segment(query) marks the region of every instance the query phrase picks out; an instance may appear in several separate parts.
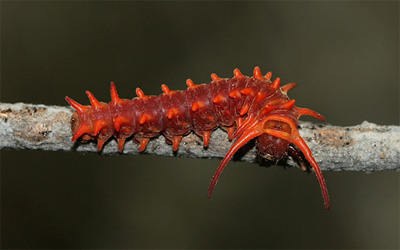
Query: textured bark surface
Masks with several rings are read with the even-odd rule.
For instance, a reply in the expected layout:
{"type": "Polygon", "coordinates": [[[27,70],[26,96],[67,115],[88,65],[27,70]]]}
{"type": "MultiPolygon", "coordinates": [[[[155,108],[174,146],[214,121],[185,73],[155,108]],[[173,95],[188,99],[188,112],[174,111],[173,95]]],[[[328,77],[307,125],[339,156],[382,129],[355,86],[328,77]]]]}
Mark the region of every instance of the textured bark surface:
{"type": "MultiPolygon", "coordinates": [[[[366,122],[356,126],[348,127],[342,127],[304,122],[300,122],[300,133],[309,146],[322,170],[372,171],[393,170],[400,170],[400,126],[382,126],[366,122]]],[[[73,112],[72,108],[56,106],[35,105],[20,103],[12,104],[0,103],[0,149],[31,149],[57,151],[96,152],[96,144],[91,142],[87,143],[71,143],[71,136],[70,119],[73,112]]],[[[197,158],[222,158],[228,150],[231,144],[228,140],[226,132],[218,129],[212,133],[209,147],[205,149],[201,138],[193,133],[183,137],[178,151],[173,153],[171,146],[165,143],[165,138],[160,136],[151,140],[144,153],[158,155],[197,158]]],[[[116,140],[110,139],[105,146],[101,154],[118,154],[116,140]]],[[[123,154],[138,154],[137,144],[128,141],[125,145],[123,154]]],[[[255,161],[256,157],[255,149],[253,147],[239,159],[243,161],[255,161]]],[[[287,165],[296,165],[292,160],[288,158],[287,165]]]]}

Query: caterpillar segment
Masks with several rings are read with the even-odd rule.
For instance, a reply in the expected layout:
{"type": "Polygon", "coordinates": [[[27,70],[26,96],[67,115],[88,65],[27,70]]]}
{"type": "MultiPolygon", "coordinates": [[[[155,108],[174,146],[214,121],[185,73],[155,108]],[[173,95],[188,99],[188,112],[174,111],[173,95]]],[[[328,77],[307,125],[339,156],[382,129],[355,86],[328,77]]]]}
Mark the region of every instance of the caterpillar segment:
{"type": "MultiPolygon", "coordinates": [[[[192,131],[203,138],[204,147],[208,147],[212,131],[219,126],[228,132],[228,138],[234,142],[216,170],[208,189],[208,198],[212,196],[214,189],[223,170],[229,161],[237,151],[252,139],[256,139],[257,153],[266,159],[277,162],[288,155],[294,149],[302,154],[314,171],[320,184],[325,207],[328,211],[330,205],[329,196],[322,173],[309,148],[297,131],[299,117],[303,115],[312,116],[320,120],[324,120],[323,116],[316,112],[306,108],[299,108],[295,106],[295,100],[288,99],[287,92],[297,86],[297,83],[290,83],[281,87],[279,78],[271,81],[272,73],[262,74],[259,67],[255,67],[252,77],[245,76],[237,68],[233,72],[234,78],[221,78],[213,72],[210,84],[196,84],[190,79],[186,80],[187,90],[171,90],[163,83],[161,87],[163,94],[156,96],[145,95],[141,88],[136,89],[137,97],[130,100],[120,98],[113,81],[110,88],[111,96],[111,103],[99,102],[90,91],[86,92],[91,105],[86,107],[68,97],[64,99],[76,110],[71,119],[72,141],[76,141],[79,137],[83,140],[97,140],[98,150],[101,151],[106,141],[115,136],[118,142],[118,150],[122,152],[126,140],[131,137],[139,144],[139,152],[144,151],[150,139],[161,134],[165,135],[167,143],[172,144],[172,149],[177,152],[182,137],[192,131]]],[[[299,153],[293,153],[291,157],[299,157],[299,153]]]]}

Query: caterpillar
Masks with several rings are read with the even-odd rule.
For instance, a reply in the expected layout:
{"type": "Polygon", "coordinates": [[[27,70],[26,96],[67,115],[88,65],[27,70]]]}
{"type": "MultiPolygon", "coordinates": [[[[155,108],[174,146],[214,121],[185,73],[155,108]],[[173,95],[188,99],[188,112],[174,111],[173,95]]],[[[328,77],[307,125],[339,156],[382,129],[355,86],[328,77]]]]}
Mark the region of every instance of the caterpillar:
{"type": "Polygon", "coordinates": [[[294,152],[293,157],[299,158],[301,154],[314,170],[320,185],[325,207],[328,211],[330,204],[329,196],[323,175],[309,148],[298,132],[298,120],[300,116],[305,115],[312,116],[320,120],[325,120],[323,116],[316,112],[306,108],[295,107],[295,100],[289,98],[287,92],[298,85],[294,82],[280,87],[280,78],[271,81],[272,73],[262,74],[259,67],[255,67],[252,77],[243,75],[238,69],[234,69],[234,78],[221,78],[215,74],[211,74],[212,81],[208,84],[196,84],[190,79],[186,80],[187,90],[170,90],[164,83],[161,87],[164,94],[157,96],[145,95],[140,88],[135,89],[138,97],[131,100],[119,98],[114,82],[111,82],[111,103],[99,102],[90,91],[85,91],[92,106],[84,106],[66,96],[66,101],[76,110],[71,117],[72,142],[80,138],[84,140],[97,140],[97,150],[101,151],[105,142],[113,136],[118,140],[118,152],[122,152],[126,139],[133,136],[134,141],[138,142],[140,152],[144,151],[150,139],[160,134],[164,135],[174,151],[178,149],[182,137],[192,131],[203,138],[204,147],[208,147],[211,133],[218,126],[227,131],[229,140],[234,140],[233,144],[221,162],[212,179],[208,191],[208,197],[211,198],[215,186],[225,166],[237,151],[252,139],[256,139],[257,154],[266,159],[277,162],[286,157],[289,152],[294,152]]]}

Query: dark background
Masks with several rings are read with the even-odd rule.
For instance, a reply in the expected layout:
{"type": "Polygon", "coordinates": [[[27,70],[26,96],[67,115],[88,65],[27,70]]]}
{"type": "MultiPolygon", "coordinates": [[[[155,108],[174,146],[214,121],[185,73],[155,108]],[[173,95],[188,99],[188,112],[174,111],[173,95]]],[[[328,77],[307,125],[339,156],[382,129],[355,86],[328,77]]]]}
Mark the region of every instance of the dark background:
{"type": "MultiPolygon", "coordinates": [[[[1,1],[1,101],[65,105],[64,95],[69,96],[84,104],[88,103],[84,90],[92,90],[99,100],[109,101],[109,81],[115,81],[121,97],[133,99],[136,87],[141,87],[146,94],[161,94],[160,84],[165,83],[172,89],[183,89],[189,76],[196,83],[211,81],[209,75],[214,72],[223,77],[232,77],[232,70],[237,67],[246,75],[252,74],[253,66],[260,66],[262,72],[272,71],[274,77],[280,76],[283,84],[295,81],[300,85],[289,93],[299,107],[307,107],[322,113],[329,123],[337,125],[355,125],[365,121],[390,125],[399,123],[399,3],[395,1],[367,2],[360,1],[320,2],[316,1],[294,2],[91,2],[15,2],[1,1]]],[[[79,153],[1,150],[1,248],[399,248],[399,172],[366,173],[338,172],[324,172],[331,197],[331,211],[325,212],[318,183],[314,175],[307,175],[296,169],[285,169],[279,166],[263,167],[249,163],[231,162],[225,171],[212,200],[206,199],[206,189],[220,160],[170,158],[144,155],[134,156],[103,156],[79,153]]]]}

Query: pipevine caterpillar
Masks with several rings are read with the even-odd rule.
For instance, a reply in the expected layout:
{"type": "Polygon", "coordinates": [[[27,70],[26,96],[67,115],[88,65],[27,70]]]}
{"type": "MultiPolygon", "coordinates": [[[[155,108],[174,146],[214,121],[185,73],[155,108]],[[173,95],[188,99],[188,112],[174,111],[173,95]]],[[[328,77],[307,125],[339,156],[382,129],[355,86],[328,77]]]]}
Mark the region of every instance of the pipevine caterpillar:
{"type": "Polygon", "coordinates": [[[72,141],[76,141],[79,137],[83,140],[97,140],[97,148],[100,152],[105,142],[113,136],[118,140],[118,150],[122,152],[126,139],[131,137],[139,143],[139,152],[143,151],[151,138],[163,134],[172,145],[172,150],[177,151],[182,137],[192,131],[203,138],[204,147],[208,146],[211,133],[218,126],[227,131],[229,140],[235,141],[221,162],[209,185],[208,196],[210,198],[221,173],[228,162],[239,149],[252,139],[256,139],[257,154],[264,158],[276,162],[287,156],[289,152],[293,152],[292,157],[301,157],[300,151],[314,171],[319,182],[326,210],[329,210],[329,196],[323,175],[309,148],[297,131],[299,116],[306,115],[312,116],[320,120],[324,120],[323,116],[309,109],[296,107],[295,102],[288,97],[287,92],[298,85],[294,82],[280,87],[280,77],[271,82],[272,73],[262,74],[259,67],[255,67],[252,77],[245,76],[237,69],[233,70],[234,78],[220,78],[215,74],[211,74],[212,81],[208,84],[195,84],[189,78],[186,82],[187,90],[170,90],[164,83],[161,87],[164,93],[158,96],[146,96],[140,88],[135,89],[138,97],[129,100],[120,98],[113,82],[111,82],[111,102],[107,103],[99,102],[90,91],[85,91],[92,106],[84,106],[68,97],[64,98],[76,111],[71,117],[72,141]]]}

